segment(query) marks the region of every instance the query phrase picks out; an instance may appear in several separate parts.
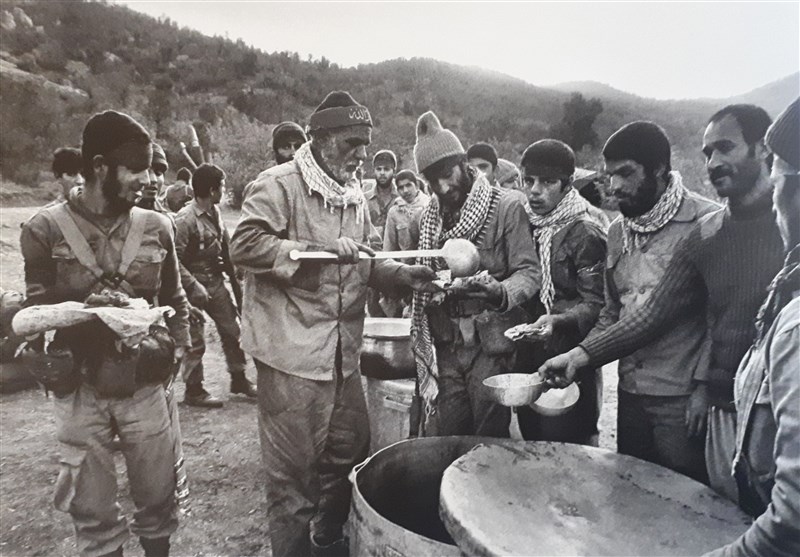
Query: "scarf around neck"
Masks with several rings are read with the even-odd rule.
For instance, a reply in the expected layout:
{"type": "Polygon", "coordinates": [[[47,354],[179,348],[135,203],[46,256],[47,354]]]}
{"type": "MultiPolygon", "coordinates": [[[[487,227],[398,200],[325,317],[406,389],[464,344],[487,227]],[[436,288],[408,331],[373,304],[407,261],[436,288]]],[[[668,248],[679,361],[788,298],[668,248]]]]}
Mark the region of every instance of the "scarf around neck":
{"type": "MultiPolygon", "coordinates": [[[[358,208],[366,201],[358,180],[354,177],[347,181],[344,185],[340,185],[326,174],[315,160],[311,151],[310,142],[306,142],[295,153],[295,159],[310,196],[314,192],[322,196],[325,207],[330,207],[331,213],[336,208],[347,208],[351,206],[358,208]]],[[[362,211],[356,210],[358,220],[363,217],[362,211]]]]}
{"type": "MultiPolygon", "coordinates": [[[[443,220],[437,197],[433,196],[421,215],[419,249],[439,249],[447,239],[462,238],[477,243],[480,239],[480,234],[496,208],[500,195],[499,190],[491,186],[483,175],[479,174],[475,179],[473,186],[462,208],[457,223],[447,231],[443,231],[443,220]]],[[[425,404],[426,415],[430,414],[438,393],[438,365],[426,311],[432,297],[431,293],[414,292],[412,302],[412,315],[411,336],[412,350],[415,357],[420,394],[425,404]]],[[[438,259],[426,257],[417,259],[417,263],[430,266],[439,271],[443,266],[438,259]]]]}
{"type": "Polygon", "coordinates": [[[688,192],[682,182],[682,178],[679,172],[673,170],[670,174],[670,181],[665,191],[655,205],[645,214],[630,218],[622,217],[623,243],[623,253],[629,253],[634,249],[640,249],[646,242],[649,235],[662,229],[677,213],[688,192]]]}
{"type": "Polygon", "coordinates": [[[529,221],[533,228],[533,236],[536,241],[542,274],[542,282],[540,290],[540,298],[546,309],[547,314],[551,313],[555,295],[555,289],[552,278],[551,263],[551,251],[553,237],[562,229],[588,214],[588,203],[574,188],[570,187],[570,191],[566,194],[555,208],[545,215],[538,215],[534,213],[526,201],[525,206],[529,221]]]}

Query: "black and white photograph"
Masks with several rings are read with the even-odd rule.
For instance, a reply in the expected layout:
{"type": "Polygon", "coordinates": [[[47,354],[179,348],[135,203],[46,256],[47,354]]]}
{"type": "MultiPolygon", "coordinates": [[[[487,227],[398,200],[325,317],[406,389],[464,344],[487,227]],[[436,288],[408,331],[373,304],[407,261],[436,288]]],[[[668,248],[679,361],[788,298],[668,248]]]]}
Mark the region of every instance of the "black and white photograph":
{"type": "Polygon", "coordinates": [[[619,556],[794,557],[800,554],[800,3],[794,1],[516,1],[0,0],[0,557],[398,557],[619,556]]]}

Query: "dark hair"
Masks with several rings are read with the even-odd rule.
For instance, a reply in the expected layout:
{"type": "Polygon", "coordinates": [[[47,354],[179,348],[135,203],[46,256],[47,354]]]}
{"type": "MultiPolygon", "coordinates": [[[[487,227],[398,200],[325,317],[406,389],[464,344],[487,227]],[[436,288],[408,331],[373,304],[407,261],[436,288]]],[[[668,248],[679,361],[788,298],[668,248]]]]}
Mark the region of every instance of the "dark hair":
{"type": "Polygon", "coordinates": [[[750,104],[733,104],[725,107],[718,111],[709,119],[708,123],[715,123],[720,121],[727,116],[731,116],[736,120],[740,127],[744,138],[748,145],[752,145],[765,138],[766,132],[772,122],[771,118],[763,108],[750,104]]]}
{"type": "Polygon", "coordinates": [[[421,172],[429,184],[434,184],[439,177],[445,172],[456,166],[460,166],[463,173],[467,174],[467,155],[464,153],[460,153],[445,157],[437,161],[430,165],[421,172]]]}
{"type": "Polygon", "coordinates": [[[664,172],[663,178],[666,180],[671,169],[671,150],[669,138],[662,127],[652,122],[644,121],[637,121],[625,125],[610,136],[605,145],[602,152],[605,159],[611,161],[633,160],[643,166],[647,174],[654,175],[657,168],[663,164],[664,172]]]}
{"type": "Polygon", "coordinates": [[[197,168],[191,178],[191,185],[196,198],[208,198],[212,189],[220,188],[222,182],[226,176],[223,170],[219,167],[212,164],[204,163],[197,168]]]}
{"type": "Polygon", "coordinates": [[[58,178],[65,174],[70,175],[74,175],[82,171],[83,167],[83,161],[80,149],[67,147],[63,147],[56,150],[53,155],[52,170],[55,177],[58,178]]]}
{"type": "Polygon", "coordinates": [[[178,170],[176,177],[176,180],[179,181],[183,180],[187,183],[191,182],[192,176],[191,172],[187,167],[183,167],[178,170]]]}

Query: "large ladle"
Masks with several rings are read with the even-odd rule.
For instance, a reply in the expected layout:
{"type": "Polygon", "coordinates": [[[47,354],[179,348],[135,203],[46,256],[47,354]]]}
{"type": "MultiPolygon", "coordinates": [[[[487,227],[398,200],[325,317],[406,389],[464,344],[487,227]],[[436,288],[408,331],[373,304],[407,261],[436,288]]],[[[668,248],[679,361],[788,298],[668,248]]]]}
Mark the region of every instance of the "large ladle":
{"type": "MultiPolygon", "coordinates": [[[[427,257],[440,257],[444,259],[454,278],[474,275],[478,270],[480,262],[480,257],[476,246],[467,239],[448,239],[440,250],[419,250],[377,251],[373,257],[363,251],[359,253],[360,259],[397,259],[427,257]]],[[[335,262],[338,258],[336,254],[325,251],[310,251],[290,250],[289,257],[293,260],[314,260],[335,262]]]]}

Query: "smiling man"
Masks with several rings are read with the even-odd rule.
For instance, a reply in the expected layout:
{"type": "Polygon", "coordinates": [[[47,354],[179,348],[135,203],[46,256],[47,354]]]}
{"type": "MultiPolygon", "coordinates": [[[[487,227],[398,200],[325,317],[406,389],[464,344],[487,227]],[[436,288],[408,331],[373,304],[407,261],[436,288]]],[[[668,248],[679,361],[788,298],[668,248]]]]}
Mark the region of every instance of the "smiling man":
{"type": "Polygon", "coordinates": [[[262,452],[265,467],[269,530],[273,555],[347,555],[342,529],[348,515],[351,487],[347,476],[354,465],[366,458],[369,445],[369,422],[358,368],[368,285],[383,290],[399,286],[432,289],[433,270],[423,266],[410,266],[388,260],[360,259],[360,253],[373,254],[367,243],[378,239],[356,173],[365,158],[371,138],[372,120],[369,111],[344,91],[331,92],[309,118],[310,141],[298,150],[293,161],[264,171],[247,187],[241,218],[230,243],[233,263],[245,270],[245,300],[242,321],[242,346],[255,360],[258,373],[259,420],[262,452]],[[303,260],[292,257],[292,251],[326,250],[338,256],[338,261],[303,260]]]}
{"type": "MultiPolygon", "coordinates": [[[[783,245],[772,212],[772,188],[769,178],[772,158],[763,141],[771,121],[765,110],[752,105],[739,104],[726,106],[711,117],[703,137],[703,150],[709,175],[719,194],[727,199],[726,207],[701,218],[662,276],[647,302],[598,335],[591,335],[576,348],[547,362],[542,368],[558,384],[573,375],[576,369],[585,365],[601,365],[636,352],[674,328],[676,322],[687,319],[708,319],[712,347],[707,372],[695,378],[695,389],[705,390],[709,406],[705,453],[710,486],[734,501],[738,499],[738,492],[730,467],[736,436],[733,385],[735,372],[755,333],[753,322],[767,286],[783,262],[783,245]]],[[[693,429],[703,425],[695,412],[693,429]]]]}
{"type": "MultiPolygon", "coordinates": [[[[59,330],[69,347],[74,366],[61,385],[51,386],[58,395],[54,401],[57,436],[62,451],[61,472],[55,486],[55,506],[71,515],[75,529],[78,550],[82,556],[122,555],[122,546],[130,533],[117,501],[117,476],[114,464],[113,441],[118,435],[127,464],[128,481],[135,508],[130,530],[139,537],[147,557],[168,556],[170,535],[177,527],[175,441],[164,385],[172,371],[167,362],[140,368],[135,361],[120,363],[115,347],[118,341],[98,320],[59,330]]],[[[67,201],[39,212],[23,226],[20,244],[25,263],[27,305],[54,304],[66,301],[81,301],[107,287],[176,309],[167,322],[175,347],[175,359],[180,359],[189,343],[187,324],[188,306],[180,281],[171,222],[165,215],[133,207],[143,188],[148,186],[152,152],[150,137],[141,125],[125,114],[109,111],[94,115],[84,127],[82,147],[84,188],[72,191],[67,201]]]]}

